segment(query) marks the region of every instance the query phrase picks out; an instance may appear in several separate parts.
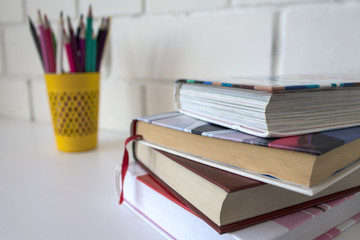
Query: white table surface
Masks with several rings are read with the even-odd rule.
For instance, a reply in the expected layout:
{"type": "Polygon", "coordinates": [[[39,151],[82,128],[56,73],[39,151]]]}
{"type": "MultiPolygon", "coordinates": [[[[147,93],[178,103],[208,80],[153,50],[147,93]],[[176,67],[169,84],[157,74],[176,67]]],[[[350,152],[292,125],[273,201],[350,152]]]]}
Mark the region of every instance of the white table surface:
{"type": "MultiPolygon", "coordinates": [[[[102,239],[106,240],[117,239],[162,239],[163,237],[124,206],[118,206],[114,191],[114,169],[121,160],[123,152],[123,144],[126,134],[110,132],[100,132],[97,150],[79,153],[66,153],[57,151],[51,125],[43,123],[35,123],[4,119],[0,119],[0,240],[16,239],[37,240],[47,239],[56,240],[102,239]]],[[[338,239],[360,239],[360,223],[340,235],[338,239]]]]}
{"type": "Polygon", "coordinates": [[[0,240],[7,240],[36,240],[58,240],[104,239],[102,240],[119,239],[162,239],[163,237],[124,206],[118,206],[114,188],[114,169],[121,160],[123,152],[123,141],[126,135],[118,133],[104,132],[99,133],[98,149],[92,151],[77,153],[66,153],[56,150],[51,124],[44,124],[0,119],[0,240]]]}

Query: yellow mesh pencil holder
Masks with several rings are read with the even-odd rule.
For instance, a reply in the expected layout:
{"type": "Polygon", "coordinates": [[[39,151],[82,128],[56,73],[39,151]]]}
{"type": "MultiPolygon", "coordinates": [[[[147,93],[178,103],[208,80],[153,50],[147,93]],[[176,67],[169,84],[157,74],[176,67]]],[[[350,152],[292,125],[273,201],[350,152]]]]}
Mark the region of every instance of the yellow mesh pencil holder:
{"type": "Polygon", "coordinates": [[[76,152],[89,150],[95,148],[97,144],[98,112],[99,96],[99,81],[100,77],[99,73],[75,73],[73,74],[45,74],[49,101],[54,131],[58,149],[67,152],[76,152]]]}

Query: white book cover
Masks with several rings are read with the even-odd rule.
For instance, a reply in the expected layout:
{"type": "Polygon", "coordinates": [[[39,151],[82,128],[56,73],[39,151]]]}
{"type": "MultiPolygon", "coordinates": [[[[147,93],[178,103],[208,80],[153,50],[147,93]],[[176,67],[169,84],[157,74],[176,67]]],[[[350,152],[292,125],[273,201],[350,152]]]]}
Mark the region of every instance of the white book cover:
{"type": "MultiPolygon", "coordinates": [[[[148,186],[136,178],[148,174],[136,164],[132,164],[129,168],[124,184],[125,204],[139,216],[163,234],[167,239],[236,239],[241,240],[252,239],[313,239],[326,232],[360,212],[360,193],[355,194],[322,204],[317,205],[315,208],[310,208],[290,214],[246,228],[229,233],[220,235],[202,220],[191,212],[148,186]]],[[[116,172],[116,176],[117,186],[119,186],[119,181],[120,166],[116,172]]],[[[116,192],[119,193],[119,188],[116,192]]]]}

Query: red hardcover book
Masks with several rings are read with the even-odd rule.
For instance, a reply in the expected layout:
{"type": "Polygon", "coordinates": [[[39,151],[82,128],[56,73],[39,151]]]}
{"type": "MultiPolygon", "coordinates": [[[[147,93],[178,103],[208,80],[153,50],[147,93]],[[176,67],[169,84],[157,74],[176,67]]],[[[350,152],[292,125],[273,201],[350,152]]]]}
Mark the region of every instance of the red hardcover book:
{"type": "Polygon", "coordinates": [[[343,179],[314,197],[307,196],[251,179],[247,178],[199,163],[168,153],[153,149],[142,142],[137,142],[134,147],[134,156],[138,161],[162,187],[166,189],[168,195],[173,195],[183,203],[193,212],[207,223],[219,233],[224,233],[236,230],[265,221],[327,201],[341,197],[355,192],[360,191],[360,176],[358,171],[343,179]]]}
{"type": "Polygon", "coordinates": [[[315,239],[329,239],[329,236],[333,236],[337,235],[346,228],[360,220],[359,210],[360,198],[360,192],[315,205],[305,209],[291,213],[236,231],[220,235],[217,233],[197,216],[179,200],[147,173],[141,170],[135,165],[130,166],[129,177],[126,182],[128,192],[125,202],[130,209],[162,234],[168,239],[238,239],[315,239]],[[327,231],[326,235],[318,236],[327,231]],[[332,228],[338,225],[340,225],[336,228],[332,228]]]}

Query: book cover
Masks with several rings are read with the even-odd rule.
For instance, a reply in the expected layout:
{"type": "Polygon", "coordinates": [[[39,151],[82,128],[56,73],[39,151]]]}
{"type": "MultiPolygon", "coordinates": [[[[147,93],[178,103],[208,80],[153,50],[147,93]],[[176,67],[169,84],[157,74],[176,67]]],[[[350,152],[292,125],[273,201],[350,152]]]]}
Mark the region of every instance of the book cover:
{"type": "Polygon", "coordinates": [[[129,167],[129,176],[125,182],[125,187],[127,191],[125,198],[125,204],[138,215],[164,235],[168,239],[283,239],[312,239],[324,233],[359,212],[360,206],[360,194],[354,194],[330,202],[324,205],[319,204],[314,209],[313,207],[296,212],[246,228],[228,233],[223,234],[219,234],[183,205],[178,205],[178,201],[173,202],[174,196],[168,198],[170,193],[166,190],[154,190],[161,188],[161,185],[154,180],[135,164],[129,167]]]}
{"type": "MultiPolygon", "coordinates": [[[[252,179],[244,177],[239,175],[224,171],[220,169],[216,168],[193,161],[190,161],[182,157],[159,150],[154,150],[163,155],[171,161],[173,161],[190,171],[195,173],[199,176],[216,185],[221,188],[228,193],[243,190],[260,186],[265,184],[265,183],[252,179]]],[[[134,159],[137,159],[136,155],[134,159]]],[[[133,153],[136,154],[136,152],[133,153]]]]}
{"type": "Polygon", "coordinates": [[[138,117],[137,120],[164,127],[188,133],[224,140],[261,146],[266,147],[273,148],[296,151],[320,156],[336,148],[359,139],[360,137],[360,127],[353,127],[302,135],[289,137],[273,138],[263,138],[248,134],[242,132],[227,128],[194,118],[188,116],[179,112],[172,112],[168,113],[158,114],[142,117],[138,117]]]}
{"type": "Polygon", "coordinates": [[[356,126],[360,125],[359,103],[360,79],[355,76],[307,76],[293,76],[270,78],[230,78],[226,80],[203,80],[181,79],[177,80],[175,86],[175,102],[177,110],[190,116],[230,128],[261,137],[279,137],[299,135],[316,132],[356,126]]]}
{"type": "Polygon", "coordinates": [[[346,230],[356,224],[360,222],[360,213],[355,215],[354,216],[340,224],[319,236],[314,239],[315,240],[329,240],[334,238],[339,235],[346,230]]]}
{"type": "Polygon", "coordinates": [[[316,194],[340,179],[359,168],[360,148],[360,127],[348,128],[298,136],[269,139],[257,137],[234,130],[225,128],[187,116],[178,112],[167,113],[141,117],[133,121],[131,131],[132,135],[140,134],[146,142],[153,143],[155,148],[163,148],[160,150],[182,152],[191,159],[197,161],[251,178],[310,195],[316,194]],[[329,177],[332,175],[336,176],[330,182],[329,177]]]}
{"type": "Polygon", "coordinates": [[[333,88],[356,87],[360,87],[360,79],[358,76],[344,75],[321,75],[323,76],[315,75],[288,75],[290,76],[270,77],[252,77],[234,78],[230,78],[226,80],[204,80],[182,79],[177,80],[176,83],[183,83],[205,85],[210,85],[234,88],[239,88],[260,91],[265,91],[270,93],[277,92],[299,90],[319,90],[333,88]]]}
{"type": "MultiPolygon", "coordinates": [[[[173,202],[174,196],[167,199],[168,194],[162,195],[137,179],[138,176],[142,176],[148,173],[136,164],[130,164],[124,184],[125,197],[124,204],[132,210],[148,223],[156,228],[166,239],[206,239],[210,240],[227,239],[233,239],[230,237],[225,237],[217,232],[201,219],[191,212],[184,209],[185,204],[181,206],[177,204],[177,201],[173,202]]],[[[119,196],[119,190],[117,187],[116,192],[117,196],[119,196]]],[[[120,165],[118,169],[118,174],[120,171],[120,165]]],[[[166,189],[164,193],[169,193],[166,189]]],[[[159,188],[157,186],[153,188],[159,188]]]]}
{"type": "MultiPolygon", "coordinates": [[[[159,176],[154,173],[151,169],[139,160],[137,163],[145,169],[158,186],[155,190],[162,194],[166,194],[170,196],[175,196],[175,199],[179,199],[181,203],[185,203],[186,207],[182,206],[195,214],[202,219],[218,232],[223,233],[229,232],[249,226],[293,212],[298,211],[325,201],[329,201],[355,192],[360,191],[360,186],[358,186],[357,180],[354,181],[350,180],[344,182],[356,182],[336,192],[331,191],[316,198],[300,196],[286,190],[282,191],[275,187],[269,190],[259,189],[265,194],[256,194],[256,189],[264,183],[225,172],[218,169],[184,159],[165,152],[158,152],[168,157],[170,161],[174,161],[189,170],[210,181],[221,188],[230,193],[234,193],[237,191],[244,191],[240,203],[241,207],[238,205],[232,206],[235,208],[245,208],[247,212],[254,208],[257,209],[264,207],[254,205],[254,201],[262,206],[267,205],[267,201],[283,202],[283,206],[272,210],[270,205],[262,214],[258,214],[252,217],[226,224],[220,225],[216,223],[204,213],[203,205],[208,206],[210,205],[203,200],[201,200],[202,205],[198,207],[194,206],[190,199],[201,199],[201,195],[207,194],[200,189],[193,187],[195,194],[194,198],[188,199],[180,193],[175,190],[177,186],[172,187],[159,176]],[[293,205],[276,198],[276,196],[293,200],[293,205]],[[247,199],[252,199],[251,208],[249,205],[247,199]],[[244,192],[248,189],[248,195],[244,192]],[[261,203],[262,199],[266,201],[261,203]]],[[[183,185],[188,186],[187,180],[182,180],[183,185]]],[[[228,204],[223,201],[222,206],[225,208],[230,208],[223,205],[228,204]]],[[[205,199],[214,199],[214,197],[206,196],[205,199]]],[[[176,172],[182,175],[180,169],[176,169],[176,172]]],[[[207,185],[202,185],[198,188],[205,188],[207,185]]],[[[195,178],[189,181],[195,183],[195,178]]],[[[174,178],[182,178],[179,176],[174,176],[174,178]]],[[[146,175],[146,179],[150,177],[146,175]]],[[[154,164],[149,164],[153,167],[154,164]]]]}
{"type": "Polygon", "coordinates": [[[328,231],[340,223],[352,217],[356,217],[359,212],[359,204],[360,192],[334,200],[315,205],[312,207],[299,211],[256,225],[234,232],[236,239],[275,239],[279,240],[294,239],[314,239],[323,233],[328,231]]]}

